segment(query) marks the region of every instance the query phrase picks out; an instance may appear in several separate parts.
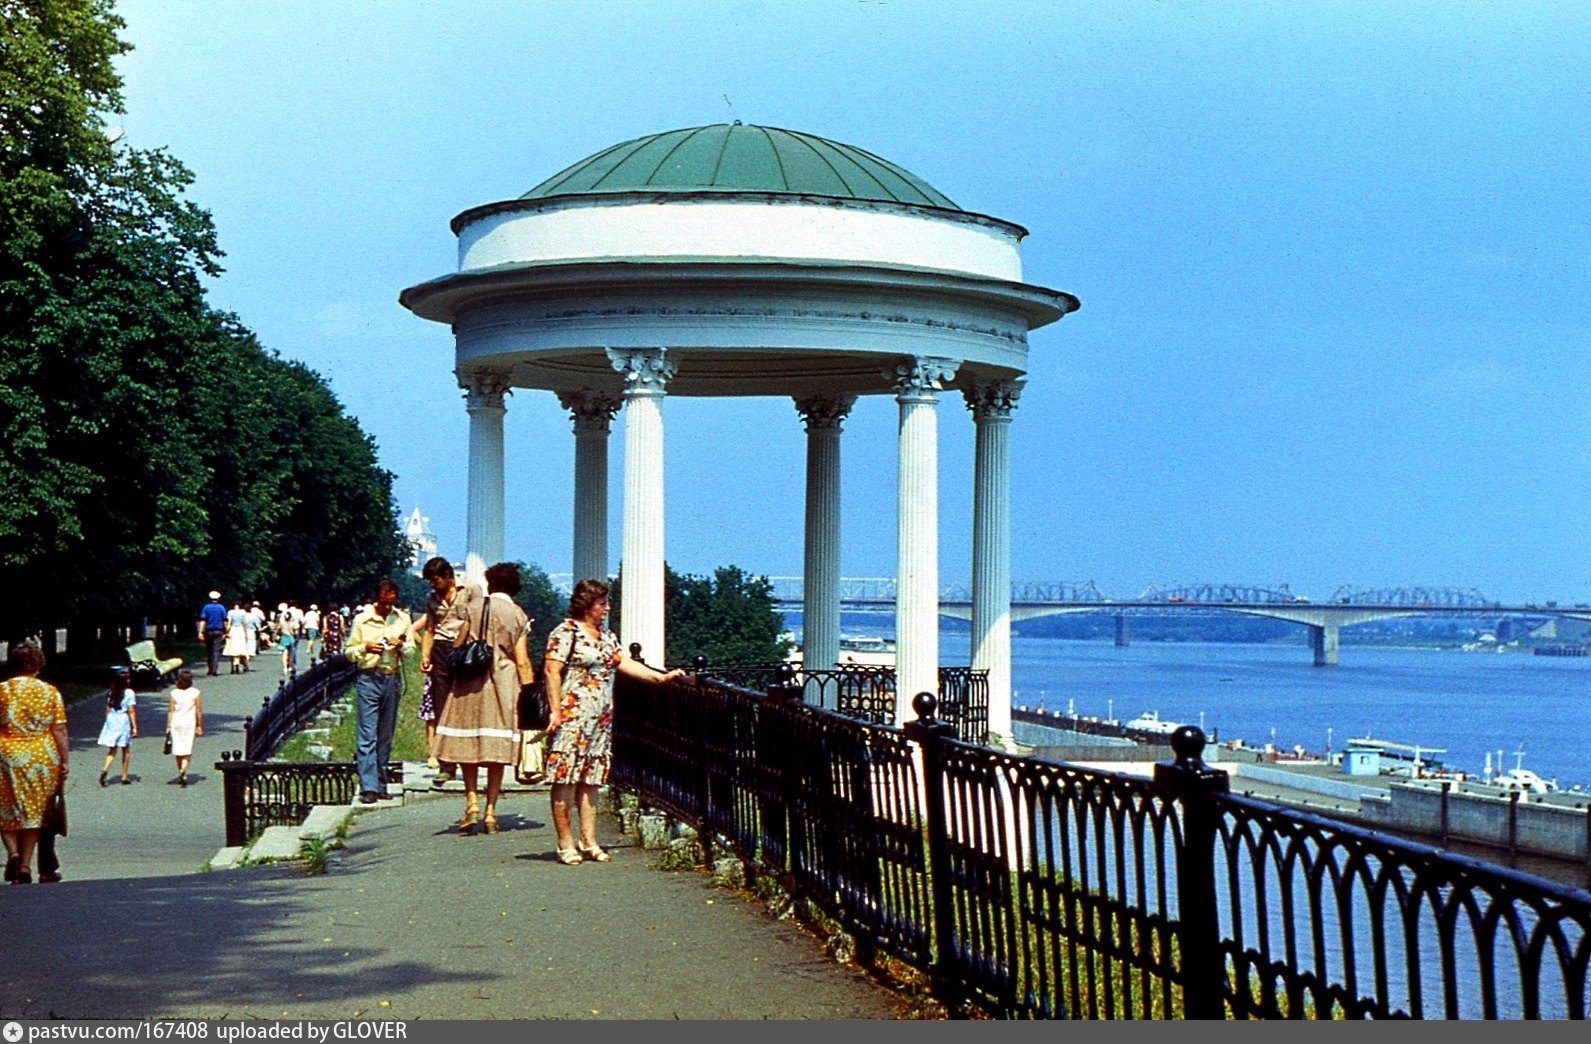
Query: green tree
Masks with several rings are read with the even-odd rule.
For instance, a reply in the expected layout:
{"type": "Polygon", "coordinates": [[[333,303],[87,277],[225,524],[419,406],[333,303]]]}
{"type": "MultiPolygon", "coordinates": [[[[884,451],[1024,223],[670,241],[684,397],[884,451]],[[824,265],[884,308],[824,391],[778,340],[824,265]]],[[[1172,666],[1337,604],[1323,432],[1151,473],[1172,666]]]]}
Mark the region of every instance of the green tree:
{"type": "Polygon", "coordinates": [[[539,565],[522,563],[519,564],[523,586],[515,600],[533,621],[529,642],[529,650],[533,663],[540,667],[550,631],[566,618],[568,599],[555,588],[548,575],[539,565]]]}
{"type": "Polygon", "coordinates": [[[183,198],[193,176],[168,153],[115,147],[106,135],[103,114],[121,111],[120,81],[112,62],[130,48],[115,35],[123,26],[106,0],[0,0],[0,436],[8,451],[0,457],[0,561],[13,595],[0,609],[0,635],[86,620],[102,624],[160,613],[188,615],[206,587],[270,597],[359,594],[404,559],[387,473],[376,464],[375,448],[313,372],[267,353],[236,320],[208,308],[200,278],[220,273],[216,234],[208,214],[183,198]]]}
{"type": "MultiPolygon", "coordinates": [[[[666,664],[688,666],[698,654],[718,666],[766,664],[782,660],[793,644],[785,637],[782,617],[775,606],[770,580],[763,576],[754,576],[733,565],[716,568],[711,577],[678,573],[665,564],[666,664]]],[[[619,629],[619,582],[614,582],[612,628],[619,629]]],[[[643,656],[655,666],[656,658],[643,649],[643,656]]]]}

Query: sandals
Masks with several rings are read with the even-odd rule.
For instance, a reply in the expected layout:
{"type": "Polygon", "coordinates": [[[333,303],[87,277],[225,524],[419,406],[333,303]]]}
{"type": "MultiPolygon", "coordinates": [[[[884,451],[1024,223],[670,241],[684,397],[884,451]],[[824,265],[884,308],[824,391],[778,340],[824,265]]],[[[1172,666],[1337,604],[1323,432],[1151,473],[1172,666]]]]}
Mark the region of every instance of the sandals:
{"type": "Polygon", "coordinates": [[[589,846],[583,845],[579,846],[579,852],[581,856],[594,862],[601,863],[611,862],[611,855],[598,845],[594,844],[589,846]]]}
{"type": "Polygon", "coordinates": [[[577,848],[556,848],[556,855],[557,861],[562,864],[571,866],[580,864],[583,860],[581,853],[577,848]]]}
{"type": "Polygon", "coordinates": [[[480,821],[479,809],[474,806],[468,806],[458,825],[458,832],[462,835],[472,835],[480,821]]]}
{"type": "Polygon", "coordinates": [[[482,820],[482,829],[484,834],[489,835],[493,835],[499,832],[498,820],[495,812],[489,811],[484,816],[482,820]]]}

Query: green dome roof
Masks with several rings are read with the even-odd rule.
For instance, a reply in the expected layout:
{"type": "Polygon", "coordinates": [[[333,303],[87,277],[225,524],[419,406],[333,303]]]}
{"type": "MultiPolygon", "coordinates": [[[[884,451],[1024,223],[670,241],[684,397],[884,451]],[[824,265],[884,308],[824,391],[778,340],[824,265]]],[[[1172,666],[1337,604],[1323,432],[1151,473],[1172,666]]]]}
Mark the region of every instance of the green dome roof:
{"type": "Polygon", "coordinates": [[[615,145],[569,167],[524,194],[523,200],[580,194],[634,192],[755,192],[820,196],[892,202],[958,210],[957,205],[915,175],[862,149],[803,133],[737,123],[668,131],[615,145]]]}

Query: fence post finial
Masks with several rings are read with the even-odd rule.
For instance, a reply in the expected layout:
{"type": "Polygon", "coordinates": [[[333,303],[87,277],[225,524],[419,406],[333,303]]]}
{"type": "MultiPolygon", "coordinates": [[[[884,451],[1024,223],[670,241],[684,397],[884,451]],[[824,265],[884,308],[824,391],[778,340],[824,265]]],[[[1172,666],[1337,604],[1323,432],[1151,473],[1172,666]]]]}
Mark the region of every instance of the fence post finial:
{"type": "Polygon", "coordinates": [[[1226,1018],[1226,961],[1222,953],[1215,873],[1215,854],[1220,814],[1213,797],[1230,789],[1226,772],[1208,767],[1201,758],[1207,741],[1203,730],[1187,724],[1173,731],[1170,741],[1176,760],[1157,763],[1154,770],[1154,785],[1176,804],[1182,827],[1176,848],[1180,965],[1185,970],[1183,1018],[1220,1020],[1226,1018]]]}

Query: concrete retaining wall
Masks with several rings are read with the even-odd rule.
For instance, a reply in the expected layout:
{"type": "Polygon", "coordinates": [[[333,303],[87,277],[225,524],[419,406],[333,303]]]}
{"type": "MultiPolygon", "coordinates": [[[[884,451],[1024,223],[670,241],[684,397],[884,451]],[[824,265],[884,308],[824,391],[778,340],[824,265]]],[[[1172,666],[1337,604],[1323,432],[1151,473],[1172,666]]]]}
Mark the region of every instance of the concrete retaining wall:
{"type": "MultiPolygon", "coordinates": [[[[1454,791],[1447,794],[1447,836],[1488,845],[1505,850],[1510,849],[1510,816],[1514,816],[1513,843],[1519,852],[1577,861],[1588,861],[1588,811],[1541,803],[1522,796],[1513,810],[1511,798],[1454,791]]],[[[1386,800],[1360,800],[1360,815],[1392,830],[1404,830],[1432,836],[1442,836],[1442,785],[1394,783],[1386,800]]]]}
{"type": "Polygon", "coordinates": [[[1236,776],[1291,789],[1346,800],[1361,800],[1377,793],[1376,788],[1279,769],[1259,764],[1242,763],[1236,766],[1236,776]]]}

